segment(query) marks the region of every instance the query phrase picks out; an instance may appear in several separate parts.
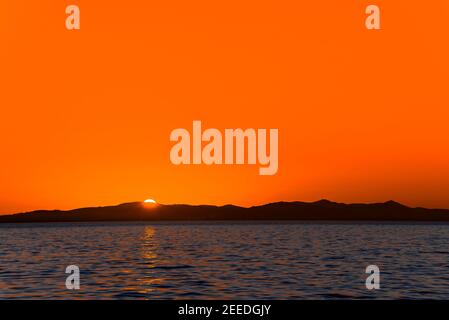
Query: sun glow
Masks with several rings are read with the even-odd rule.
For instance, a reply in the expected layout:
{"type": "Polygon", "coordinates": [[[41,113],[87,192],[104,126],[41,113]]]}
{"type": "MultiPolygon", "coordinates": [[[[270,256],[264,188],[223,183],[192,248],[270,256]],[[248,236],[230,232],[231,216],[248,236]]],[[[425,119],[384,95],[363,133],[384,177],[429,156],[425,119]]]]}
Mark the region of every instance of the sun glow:
{"type": "Polygon", "coordinates": [[[143,206],[146,208],[153,208],[157,207],[157,202],[153,199],[147,199],[143,201],[143,206]]]}

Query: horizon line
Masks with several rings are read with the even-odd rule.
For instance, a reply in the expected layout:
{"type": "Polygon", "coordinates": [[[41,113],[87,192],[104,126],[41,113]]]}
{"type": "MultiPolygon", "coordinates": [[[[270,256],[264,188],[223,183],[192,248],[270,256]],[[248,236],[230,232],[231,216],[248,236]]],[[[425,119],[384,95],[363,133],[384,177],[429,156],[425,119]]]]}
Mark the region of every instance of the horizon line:
{"type": "MultiPolygon", "coordinates": [[[[249,209],[250,208],[280,203],[301,203],[312,204],[321,202],[325,202],[343,205],[371,205],[380,204],[393,203],[412,209],[444,210],[449,210],[449,208],[436,208],[417,206],[416,207],[410,206],[394,200],[388,200],[381,202],[339,202],[331,200],[324,198],[320,198],[322,199],[312,201],[290,200],[282,200],[246,206],[229,203],[223,204],[200,204],[178,203],[162,203],[156,202],[156,205],[169,206],[203,206],[222,207],[231,206],[249,209]]],[[[4,216],[38,212],[44,211],[45,212],[57,211],[64,212],[68,212],[83,209],[96,208],[115,207],[128,204],[135,204],[140,203],[144,204],[144,200],[139,201],[132,201],[115,204],[108,205],[86,206],[67,209],[36,209],[27,211],[4,213],[0,213],[0,216],[4,216]]]]}

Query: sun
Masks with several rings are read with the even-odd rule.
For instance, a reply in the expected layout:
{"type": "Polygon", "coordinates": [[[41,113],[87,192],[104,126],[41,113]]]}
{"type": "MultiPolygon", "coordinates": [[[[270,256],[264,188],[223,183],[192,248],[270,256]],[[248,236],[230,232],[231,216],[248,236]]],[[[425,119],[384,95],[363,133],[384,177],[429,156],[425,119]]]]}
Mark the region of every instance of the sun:
{"type": "Polygon", "coordinates": [[[157,202],[153,199],[147,199],[143,201],[143,206],[146,208],[153,208],[157,207],[157,202]]]}

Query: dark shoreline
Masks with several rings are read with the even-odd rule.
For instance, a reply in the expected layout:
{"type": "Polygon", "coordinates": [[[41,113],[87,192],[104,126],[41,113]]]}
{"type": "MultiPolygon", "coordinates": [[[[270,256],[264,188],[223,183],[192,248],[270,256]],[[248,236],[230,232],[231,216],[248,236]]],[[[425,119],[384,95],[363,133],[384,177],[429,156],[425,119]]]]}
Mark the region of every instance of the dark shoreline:
{"type": "Polygon", "coordinates": [[[0,216],[0,223],[44,223],[67,222],[166,222],[172,223],[186,221],[195,223],[222,222],[265,223],[269,222],[284,223],[352,223],[357,222],[358,224],[395,223],[444,224],[449,222],[449,210],[439,209],[411,208],[393,201],[383,203],[363,204],[347,204],[337,203],[326,200],[321,200],[316,202],[279,202],[246,208],[232,205],[220,206],[198,205],[166,205],[160,204],[152,206],[146,206],[140,202],[127,203],[115,206],[83,208],[65,211],[55,210],[43,210],[17,214],[0,216]]]}
{"type": "Polygon", "coordinates": [[[374,226],[379,225],[391,226],[398,225],[411,226],[416,225],[423,226],[427,225],[432,226],[449,226],[449,221],[394,221],[384,220],[380,221],[366,220],[280,220],[196,220],[192,221],[184,220],[161,221],[138,220],[117,220],[115,221],[57,221],[35,222],[0,222],[0,228],[12,226],[17,227],[48,227],[48,225],[57,226],[62,226],[66,225],[71,227],[79,225],[80,226],[94,224],[100,226],[104,223],[104,226],[110,226],[115,224],[118,226],[128,225],[165,226],[202,226],[225,225],[345,225],[350,226],[365,225],[370,225],[374,226]]]}

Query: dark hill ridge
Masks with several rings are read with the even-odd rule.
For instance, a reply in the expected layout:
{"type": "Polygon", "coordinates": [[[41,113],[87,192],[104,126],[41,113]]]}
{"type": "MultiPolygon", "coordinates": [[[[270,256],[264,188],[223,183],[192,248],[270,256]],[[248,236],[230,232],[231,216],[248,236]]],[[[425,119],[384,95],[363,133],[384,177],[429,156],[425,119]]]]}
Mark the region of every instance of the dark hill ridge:
{"type": "Polygon", "coordinates": [[[321,200],[316,202],[279,202],[246,208],[232,205],[221,206],[201,205],[167,205],[159,204],[152,207],[146,207],[140,202],[128,203],[112,206],[83,208],[65,211],[55,210],[51,211],[43,210],[4,216],[0,216],[0,223],[31,222],[72,222],[95,221],[179,221],[186,220],[190,221],[245,220],[302,220],[321,221],[325,220],[340,221],[416,221],[427,222],[444,221],[449,222],[449,210],[437,209],[411,208],[393,201],[383,203],[365,204],[345,204],[333,202],[326,200],[321,200]]]}

